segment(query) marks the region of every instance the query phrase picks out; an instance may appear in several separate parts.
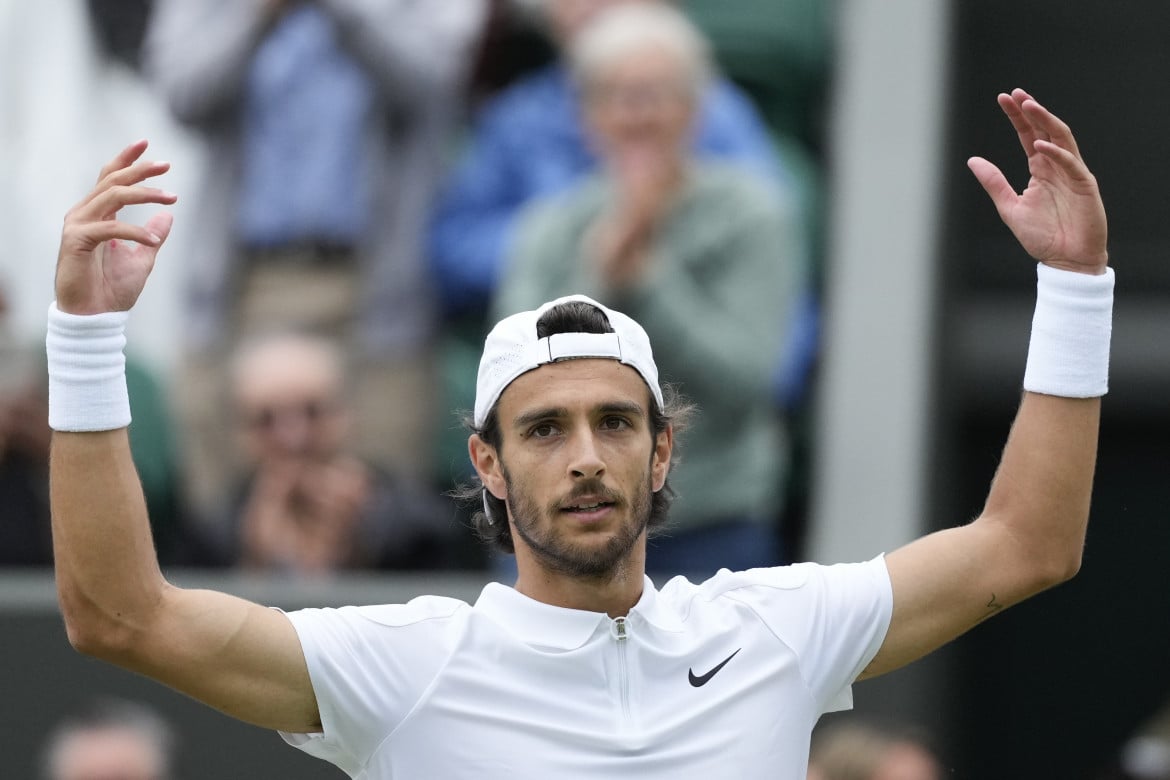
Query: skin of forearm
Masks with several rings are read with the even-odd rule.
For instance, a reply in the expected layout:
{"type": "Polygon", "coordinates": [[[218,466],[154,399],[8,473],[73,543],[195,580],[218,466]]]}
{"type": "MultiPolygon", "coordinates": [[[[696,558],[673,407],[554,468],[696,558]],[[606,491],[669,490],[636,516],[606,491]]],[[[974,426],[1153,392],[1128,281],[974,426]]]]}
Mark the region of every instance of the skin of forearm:
{"type": "Polygon", "coordinates": [[[50,458],[50,492],[53,545],[59,598],[71,642],[81,651],[101,656],[118,655],[133,647],[137,635],[148,629],[152,612],[162,598],[166,584],[159,569],[140,483],[131,456],[126,429],[91,433],[54,433],[50,458]]]}
{"type": "Polygon", "coordinates": [[[1079,568],[1086,534],[1096,456],[1101,402],[1099,398],[1076,399],[1025,393],[979,522],[1002,523],[1040,574],[1040,586],[1055,584],[1073,576],[1079,568]]]}

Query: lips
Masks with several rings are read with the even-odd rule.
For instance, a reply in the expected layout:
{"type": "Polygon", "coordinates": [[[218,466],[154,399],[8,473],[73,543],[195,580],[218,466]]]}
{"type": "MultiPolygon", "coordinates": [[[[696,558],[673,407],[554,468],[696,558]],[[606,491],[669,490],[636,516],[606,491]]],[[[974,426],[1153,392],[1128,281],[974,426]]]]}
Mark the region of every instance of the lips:
{"type": "Polygon", "coordinates": [[[594,502],[596,503],[583,504],[585,503],[563,507],[562,511],[582,513],[597,511],[601,509],[613,506],[613,502],[594,502]]]}
{"type": "Polygon", "coordinates": [[[615,492],[599,484],[578,486],[577,490],[573,491],[558,504],[557,508],[560,512],[580,516],[588,516],[603,513],[621,503],[620,498],[615,492]]]}
{"type": "Polygon", "coordinates": [[[552,510],[564,516],[569,516],[580,522],[594,522],[610,516],[612,511],[625,505],[620,492],[608,486],[600,479],[589,479],[572,486],[557,502],[551,505],[552,510]]]}

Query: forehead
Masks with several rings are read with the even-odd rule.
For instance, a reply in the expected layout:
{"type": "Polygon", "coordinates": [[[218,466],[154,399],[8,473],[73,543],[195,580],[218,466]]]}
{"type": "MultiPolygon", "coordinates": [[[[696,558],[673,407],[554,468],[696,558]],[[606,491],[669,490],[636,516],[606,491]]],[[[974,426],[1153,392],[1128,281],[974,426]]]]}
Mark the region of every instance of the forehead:
{"type": "Polygon", "coordinates": [[[606,83],[646,83],[675,82],[690,76],[690,64],[681,52],[662,41],[652,40],[636,48],[625,48],[611,52],[608,56],[593,63],[591,70],[584,74],[588,81],[606,83]]]}
{"type": "Polygon", "coordinates": [[[511,383],[500,396],[498,409],[501,424],[507,425],[510,420],[533,409],[553,407],[575,410],[585,410],[605,403],[634,402],[647,411],[651,400],[650,390],[636,370],[613,359],[589,359],[566,360],[547,364],[523,374],[511,383]]]}
{"type": "Polygon", "coordinates": [[[129,729],[115,727],[98,729],[72,735],[64,744],[56,762],[59,775],[67,780],[102,777],[149,778],[158,776],[162,762],[160,752],[145,737],[129,729]]]}
{"type": "Polygon", "coordinates": [[[237,372],[235,380],[235,392],[238,399],[245,404],[277,403],[283,400],[325,397],[330,397],[341,382],[340,368],[329,353],[312,345],[288,342],[283,344],[274,344],[257,351],[237,372]]]}

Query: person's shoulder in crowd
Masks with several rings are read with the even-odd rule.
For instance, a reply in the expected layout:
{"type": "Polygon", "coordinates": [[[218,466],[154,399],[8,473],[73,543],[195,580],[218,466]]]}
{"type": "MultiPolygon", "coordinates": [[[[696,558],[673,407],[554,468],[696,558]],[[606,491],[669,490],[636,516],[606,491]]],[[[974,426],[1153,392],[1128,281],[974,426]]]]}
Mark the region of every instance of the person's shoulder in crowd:
{"type": "Polygon", "coordinates": [[[505,129],[517,122],[516,130],[533,126],[556,127],[575,125],[577,116],[574,88],[570,75],[564,66],[558,63],[553,63],[535,70],[517,79],[486,100],[479,110],[479,117],[484,124],[505,129]]]}

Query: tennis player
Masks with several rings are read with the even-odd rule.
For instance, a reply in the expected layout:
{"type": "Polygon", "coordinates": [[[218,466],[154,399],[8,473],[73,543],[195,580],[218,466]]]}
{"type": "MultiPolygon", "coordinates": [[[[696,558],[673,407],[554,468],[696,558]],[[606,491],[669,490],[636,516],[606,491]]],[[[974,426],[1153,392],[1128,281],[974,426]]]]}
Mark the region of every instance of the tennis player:
{"type": "Polygon", "coordinates": [[[675,438],[675,401],[660,385],[650,343],[636,321],[578,295],[503,319],[487,338],[479,372],[470,453],[485,506],[479,527],[516,555],[518,577],[513,587],[489,583],[475,603],[425,596],[406,604],[283,613],[219,593],[175,588],[160,574],[127,439],[130,418],[123,373],[123,327],[172,225],[165,211],[138,225],[118,221],[119,210],[131,204],[172,204],[176,196],[149,185],[169,165],[144,159],[145,140],[129,145],[102,170],[95,188],[66,217],[48,326],[53,530],[59,596],[71,643],[80,651],[142,673],[242,720],[279,730],[289,742],[359,778],[805,778],[811,729],[822,713],[851,706],[852,682],[894,670],[930,652],[1007,607],[1071,577],[1080,568],[1096,454],[1100,398],[1106,391],[1114,275],[1107,265],[1106,220],[1098,189],[1067,126],[1021,89],[997,98],[1027,154],[1031,181],[1017,194],[992,162],[972,157],[969,166],[1020,243],[1038,262],[1038,295],[1021,403],[984,510],[974,522],[932,534],[867,562],[722,572],[704,583],[673,579],[659,591],[643,574],[647,534],[665,519],[675,438]]]}

